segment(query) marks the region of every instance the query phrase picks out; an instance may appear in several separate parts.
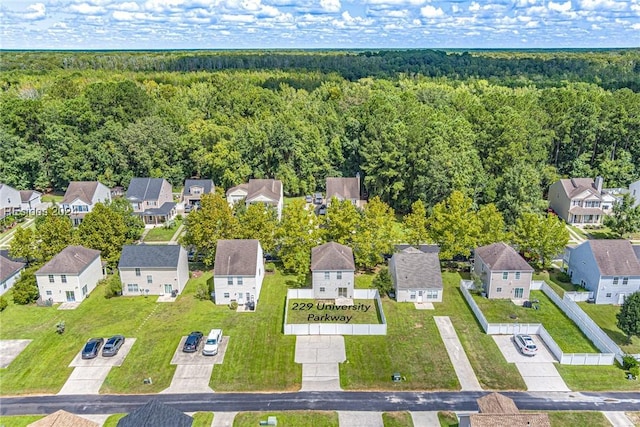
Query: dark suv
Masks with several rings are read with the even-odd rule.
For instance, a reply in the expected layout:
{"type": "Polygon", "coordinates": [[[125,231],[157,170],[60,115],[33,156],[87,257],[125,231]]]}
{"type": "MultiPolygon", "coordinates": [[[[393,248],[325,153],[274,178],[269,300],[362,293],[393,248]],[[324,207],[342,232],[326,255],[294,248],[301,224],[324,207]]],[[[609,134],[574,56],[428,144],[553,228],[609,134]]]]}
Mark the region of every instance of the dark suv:
{"type": "Polygon", "coordinates": [[[121,335],[115,335],[107,340],[102,350],[102,357],[109,357],[117,355],[119,350],[125,341],[125,337],[121,335]]]}
{"type": "Polygon", "coordinates": [[[188,353],[197,351],[199,347],[203,337],[203,332],[195,331],[190,333],[185,342],[183,347],[183,351],[188,353]]]}
{"type": "Polygon", "coordinates": [[[82,359],[92,359],[97,357],[98,353],[104,342],[104,338],[91,338],[85,345],[82,351],[82,359]]]}

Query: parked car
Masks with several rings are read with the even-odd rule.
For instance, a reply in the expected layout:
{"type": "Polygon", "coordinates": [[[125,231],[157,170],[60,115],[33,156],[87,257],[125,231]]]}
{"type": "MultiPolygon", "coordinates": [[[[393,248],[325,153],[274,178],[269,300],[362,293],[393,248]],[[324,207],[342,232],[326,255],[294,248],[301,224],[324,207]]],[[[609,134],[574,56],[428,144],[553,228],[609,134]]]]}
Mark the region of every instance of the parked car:
{"type": "Polygon", "coordinates": [[[515,343],[519,350],[523,355],[530,356],[535,356],[537,352],[537,346],[530,335],[518,334],[513,337],[515,342],[515,343]]]}
{"type": "Polygon", "coordinates": [[[207,337],[207,338],[203,347],[202,354],[205,355],[209,355],[213,356],[218,354],[219,348],[222,338],[222,329],[212,329],[207,337]]]}
{"type": "Polygon", "coordinates": [[[199,347],[203,337],[203,332],[195,331],[190,333],[185,342],[183,346],[183,351],[188,353],[197,351],[199,347]]]}
{"type": "Polygon", "coordinates": [[[313,197],[311,195],[307,195],[306,197],[305,195],[305,202],[308,203],[313,203],[313,197]]]}
{"type": "Polygon", "coordinates": [[[102,357],[109,357],[117,355],[119,350],[125,341],[125,337],[121,335],[116,335],[109,338],[104,345],[102,349],[102,357]]]}
{"type": "Polygon", "coordinates": [[[104,342],[104,338],[92,338],[87,341],[82,351],[82,359],[91,359],[96,358],[104,342]]]}
{"type": "Polygon", "coordinates": [[[323,202],[323,197],[322,193],[315,193],[314,196],[314,203],[317,204],[322,204],[323,202]]]}
{"type": "Polygon", "coordinates": [[[325,204],[321,204],[318,210],[318,215],[326,215],[327,210],[327,206],[325,204]]]}

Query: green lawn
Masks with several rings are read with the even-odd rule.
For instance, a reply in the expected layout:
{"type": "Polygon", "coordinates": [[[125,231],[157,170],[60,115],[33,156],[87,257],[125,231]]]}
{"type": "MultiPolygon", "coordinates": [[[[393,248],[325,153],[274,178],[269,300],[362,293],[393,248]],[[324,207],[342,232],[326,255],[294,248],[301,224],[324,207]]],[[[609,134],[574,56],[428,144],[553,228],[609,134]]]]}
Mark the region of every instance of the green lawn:
{"type": "Polygon", "coordinates": [[[324,427],[339,427],[338,413],[329,411],[285,411],[283,412],[242,412],[237,414],[233,423],[233,427],[254,427],[260,425],[260,421],[267,420],[268,416],[277,416],[278,427],[299,427],[303,426],[324,427]]]}
{"type": "Polygon", "coordinates": [[[553,411],[548,413],[551,424],[552,427],[582,427],[586,426],[593,427],[611,427],[611,425],[602,412],[590,411],[553,411]]]}
{"type": "Polygon", "coordinates": [[[619,239],[620,237],[609,228],[604,226],[596,229],[588,229],[588,228],[584,230],[587,235],[589,239],[619,239]]]}
{"type": "Polygon", "coordinates": [[[354,287],[357,289],[368,289],[372,288],[372,284],[374,277],[375,279],[376,274],[372,273],[356,273],[354,287]]]}
{"type": "Polygon", "coordinates": [[[580,228],[573,225],[567,225],[569,228],[577,234],[584,239],[588,239],[588,237],[584,230],[580,228]]]}
{"type": "Polygon", "coordinates": [[[616,314],[620,311],[620,307],[606,304],[591,304],[584,302],[577,303],[583,311],[588,314],[591,319],[626,353],[633,354],[640,353],[640,338],[636,337],[631,339],[631,344],[628,344],[626,336],[617,326],[616,314]]]}
{"type": "Polygon", "coordinates": [[[412,418],[409,412],[405,411],[400,411],[396,412],[386,412],[382,414],[383,423],[385,427],[412,427],[414,426],[412,418]]]}
{"type": "Polygon", "coordinates": [[[560,271],[556,269],[549,271],[536,272],[533,276],[533,280],[540,281],[544,281],[551,286],[556,293],[561,297],[563,297],[565,291],[577,291],[580,289],[569,282],[563,282],[559,280],[560,271]]]}
{"type": "Polygon", "coordinates": [[[167,228],[163,226],[158,227],[151,229],[144,238],[144,242],[161,242],[170,241],[171,239],[182,223],[182,221],[175,221],[171,227],[167,228]]]}
{"type": "Polygon", "coordinates": [[[45,202],[60,203],[64,198],[64,193],[57,193],[59,194],[53,193],[48,193],[50,194],[46,194],[41,197],[41,200],[44,204],[45,202]]]}
{"type": "Polygon", "coordinates": [[[555,365],[566,384],[571,390],[592,391],[640,391],[640,380],[633,381],[627,380],[625,371],[617,365],[603,366],[587,366],[565,365],[555,365]]]}
{"type": "Polygon", "coordinates": [[[117,427],[117,425],[120,419],[127,415],[126,413],[120,413],[116,414],[113,414],[109,416],[103,425],[103,427],[117,427]]]}
{"type": "Polygon", "coordinates": [[[446,412],[440,411],[442,412],[438,412],[438,418],[440,422],[441,427],[458,427],[458,420],[456,414],[453,412],[446,412]]]}
{"type": "Polygon", "coordinates": [[[194,420],[192,427],[211,427],[214,417],[213,412],[198,412],[192,415],[194,420]]]}
{"type": "Polygon", "coordinates": [[[595,353],[600,352],[581,331],[575,323],[570,319],[541,291],[531,291],[530,299],[539,299],[539,311],[514,305],[510,300],[492,300],[473,294],[473,298],[480,308],[489,323],[541,323],[565,353],[595,353]]]}
{"type": "Polygon", "coordinates": [[[45,417],[42,415],[25,415],[23,416],[0,416],[0,426],[5,427],[25,427],[34,422],[45,417]]]}
{"type": "Polygon", "coordinates": [[[353,300],[354,304],[350,309],[337,309],[333,300],[295,299],[290,299],[288,305],[288,314],[287,323],[292,324],[320,323],[369,324],[380,324],[381,321],[375,300],[369,299],[357,299],[353,300]],[[332,321],[325,320],[326,316],[336,320],[332,321]]]}

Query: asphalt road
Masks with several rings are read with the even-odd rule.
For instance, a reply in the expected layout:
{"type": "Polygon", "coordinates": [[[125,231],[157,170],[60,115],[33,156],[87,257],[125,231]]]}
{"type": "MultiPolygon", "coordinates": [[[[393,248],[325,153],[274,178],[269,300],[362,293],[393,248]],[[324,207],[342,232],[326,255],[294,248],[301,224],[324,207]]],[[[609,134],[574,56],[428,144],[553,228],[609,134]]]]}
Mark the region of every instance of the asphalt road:
{"type": "MultiPolygon", "coordinates": [[[[125,395],[61,395],[6,397],[0,398],[0,415],[48,414],[60,409],[79,414],[105,414],[130,412],[153,398],[185,412],[210,411],[273,411],[296,410],[395,411],[477,411],[476,399],[488,392],[464,392],[305,392],[283,393],[227,393],[193,394],[125,395]]],[[[640,391],[636,393],[625,392],[593,393],[559,392],[555,393],[511,392],[501,393],[515,400],[521,410],[542,410],[640,411],[640,391]]]]}

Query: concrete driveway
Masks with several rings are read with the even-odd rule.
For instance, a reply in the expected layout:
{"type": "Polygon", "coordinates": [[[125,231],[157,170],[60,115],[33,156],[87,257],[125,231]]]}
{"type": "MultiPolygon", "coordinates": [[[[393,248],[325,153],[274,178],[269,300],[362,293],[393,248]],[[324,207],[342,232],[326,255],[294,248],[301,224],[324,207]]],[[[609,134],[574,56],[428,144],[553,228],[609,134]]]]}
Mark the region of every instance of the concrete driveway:
{"type": "Polygon", "coordinates": [[[299,336],[296,338],[295,357],[295,363],[302,363],[302,391],[341,391],[339,373],[339,363],[346,361],[346,354],[344,341],[344,337],[340,336],[324,336],[316,335],[314,336],[299,336]]]}
{"type": "Polygon", "coordinates": [[[206,336],[203,339],[197,351],[192,353],[186,353],[182,351],[182,349],[187,338],[187,336],[183,336],[171,360],[171,364],[180,365],[207,365],[222,364],[225,356],[229,341],[229,336],[223,336],[220,343],[218,354],[214,356],[204,356],[202,353],[202,349],[206,336]]]}
{"type": "MultiPolygon", "coordinates": [[[[69,365],[71,367],[106,367],[121,366],[136,340],[135,338],[125,338],[125,342],[119,350],[117,355],[110,357],[103,357],[100,353],[96,358],[90,359],[82,359],[82,350],[77,354],[69,365]]],[[[106,343],[108,337],[104,339],[106,343]]]]}
{"type": "Polygon", "coordinates": [[[532,357],[523,355],[518,349],[513,340],[513,335],[492,335],[492,337],[502,352],[505,358],[508,363],[553,363],[558,361],[548,349],[542,340],[536,335],[530,335],[539,349],[536,355],[532,357]]]}
{"type": "Polygon", "coordinates": [[[25,349],[32,340],[26,339],[20,339],[16,340],[0,340],[0,368],[7,368],[12,361],[25,349]]]}
{"type": "Polygon", "coordinates": [[[342,427],[384,427],[384,425],[381,412],[370,412],[342,411],[338,411],[339,425],[342,427]]]}

